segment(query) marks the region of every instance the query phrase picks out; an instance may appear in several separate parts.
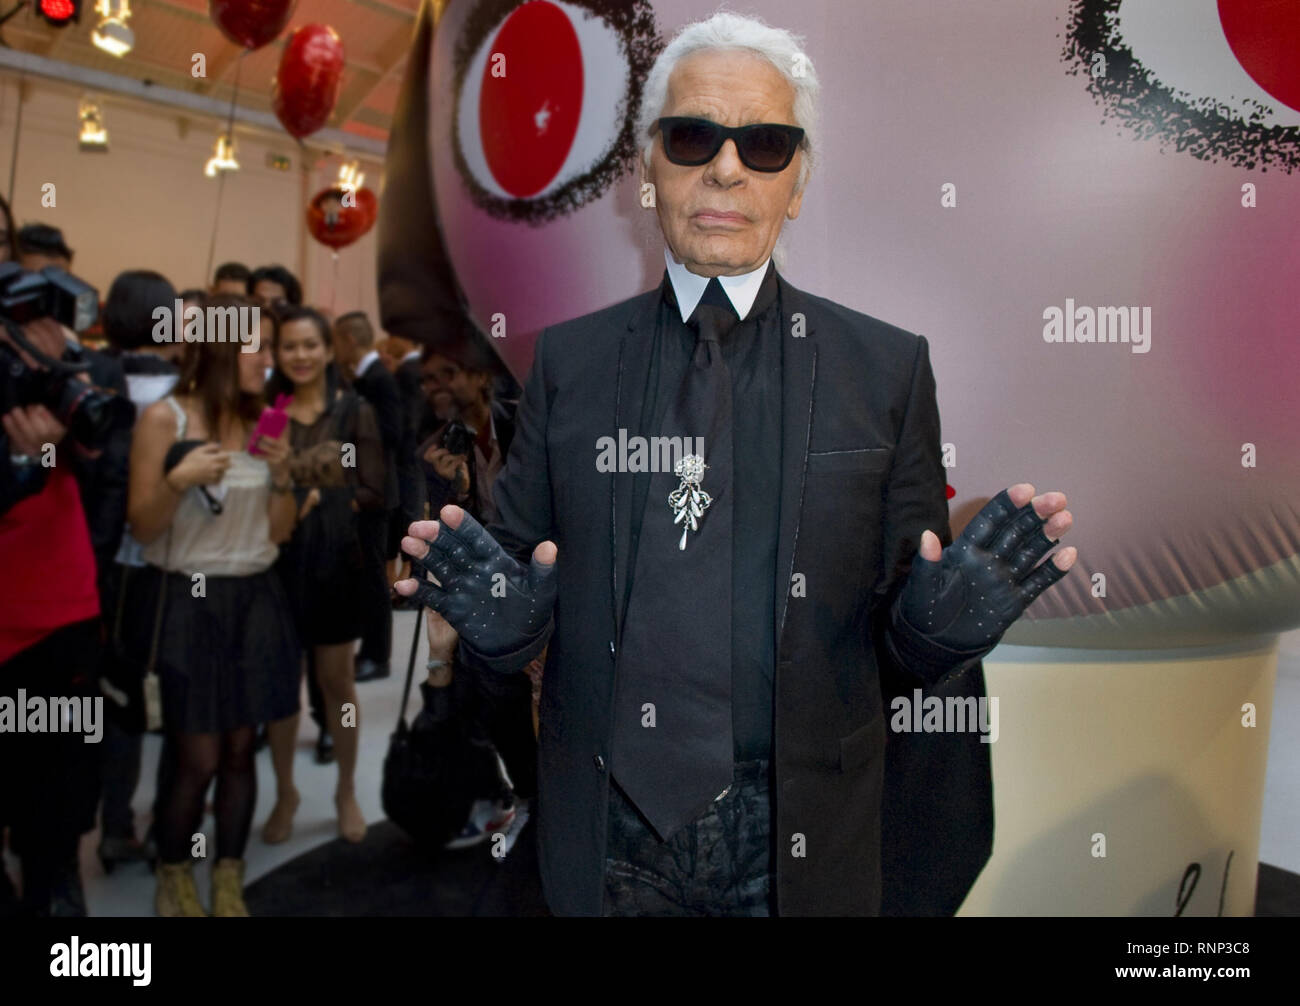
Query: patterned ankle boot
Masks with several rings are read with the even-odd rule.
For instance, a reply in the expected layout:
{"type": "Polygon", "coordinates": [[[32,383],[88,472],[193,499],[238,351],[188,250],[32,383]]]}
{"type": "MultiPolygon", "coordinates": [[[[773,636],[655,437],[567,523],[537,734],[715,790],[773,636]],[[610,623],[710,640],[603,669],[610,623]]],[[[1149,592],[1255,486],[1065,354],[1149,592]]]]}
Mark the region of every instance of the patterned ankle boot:
{"type": "Polygon", "coordinates": [[[200,902],[193,874],[193,860],[172,864],[160,862],[157,866],[155,906],[156,913],[161,917],[207,917],[200,902]]]}
{"type": "Polygon", "coordinates": [[[244,860],[227,858],[218,860],[213,867],[212,880],[212,917],[250,917],[243,898],[243,886],[244,860]]]}

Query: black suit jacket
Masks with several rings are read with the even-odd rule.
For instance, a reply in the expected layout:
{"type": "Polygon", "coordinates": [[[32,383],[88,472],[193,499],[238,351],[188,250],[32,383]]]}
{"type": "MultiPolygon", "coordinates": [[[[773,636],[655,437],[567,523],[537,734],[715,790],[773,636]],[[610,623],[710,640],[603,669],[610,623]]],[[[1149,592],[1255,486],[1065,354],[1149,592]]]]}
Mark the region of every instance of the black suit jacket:
{"type": "MultiPolygon", "coordinates": [[[[989,753],[976,734],[887,734],[890,696],[920,687],[928,694],[978,696],[985,694],[980,660],[959,660],[912,637],[905,647],[890,613],[925,528],[951,543],[935,388],[926,339],[797,289],[778,275],[782,315],[791,334],[783,339],[782,472],[775,622],[774,841],[777,907],[780,915],[948,914],[956,911],[992,851],[992,798],[989,753]],[[802,574],[806,596],[790,596],[794,574],[802,574]]],[[[519,411],[514,441],[494,494],[502,519],[488,529],[507,550],[526,563],[535,545],[549,537],[558,544],[558,594],[541,698],[538,827],[542,878],[549,906],[558,914],[600,914],[602,907],[614,675],[621,632],[619,605],[627,572],[633,475],[597,471],[595,441],[634,427],[641,410],[660,289],[542,332],[519,411]]],[[[498,672],[519,669],[520,653],[486,662],[470,651],[470,658],[498,672]]]]}
{"type": "Polygon", "coordinates": [[[400,507],[410,521],[422,518],[421,507],[423,496],[420,470],[416,453],[418,441],[418,431],[425,402],[420,384],[420,365],[418,360],[412,359],[401,363],[393,373],[401,405],[401,442],[398,450],[397,467],[400,507]]]}
{"type": "Polygon", "coordinates": [[[400,504],[400,487],[398,477],[397,459],[405,441],[404,426],[404,411],[396,379],[376,358],[363,374],[358,375],[354,382],[355,391],[374,408],[385,453],[385,510],[396,509],[400,504]]]}

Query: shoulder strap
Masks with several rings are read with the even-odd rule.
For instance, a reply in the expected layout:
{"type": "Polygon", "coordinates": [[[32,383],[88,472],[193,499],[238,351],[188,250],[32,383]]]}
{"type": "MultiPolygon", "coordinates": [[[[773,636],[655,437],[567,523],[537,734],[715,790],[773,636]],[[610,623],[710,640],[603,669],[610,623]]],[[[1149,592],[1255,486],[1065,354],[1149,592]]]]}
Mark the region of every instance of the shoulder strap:
{"type": "Polygon", "coordinates": [[[180,440],[184,439],[187,428],[187,416],[185,411],[173,395],[169,395],[164,399],[169,405],[175,414],[177,422],[177,439],[180,440]]]}
{"type": "Polygon", "coordinates": [[[125,605],[125,598],[130,571],[134,568],[127,563],[118,564],[121,570],[112,637],[114,646],[120,653],[121,647],[121,630],[125,605]]]}
{"type": "Polygon", "coordinates": [[[145,671],[146,674],[155,672],[157,653],[160,637],[170,572],[166,567],[169,563],[170,557],[170,547],[172,536],[172,528],[169,524],[165,549],[164,567],[161,572],[158,597],[155,614],[155,618],[150,647],[150,651],[145,671]]]}
{"type": "Polygon", "coordinates": [[[399,712],[397,728],[399,732],[404,732],[406,728],[406,713],[413,676],[414,666],[419,645],[420,633],[425,621],[424,605],[417,602],[415,625],[415,630],[408,659],[408,664],[402,700],[399,712]]]}

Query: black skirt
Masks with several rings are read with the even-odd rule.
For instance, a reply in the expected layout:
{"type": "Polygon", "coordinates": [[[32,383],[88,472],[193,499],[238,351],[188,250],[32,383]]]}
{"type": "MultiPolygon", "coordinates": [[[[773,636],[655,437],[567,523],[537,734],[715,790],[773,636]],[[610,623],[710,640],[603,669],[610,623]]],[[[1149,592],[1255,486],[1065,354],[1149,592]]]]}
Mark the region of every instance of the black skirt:
{"type": "Polygon", "coordinates": [[[368,568],[362,548],[358,515],[351,510],[351,490],[322,489],[320,503],[298,524],[290,541],[283,545],[275,568],[283,585],[302,646],[339,644],[360,639],[375,611],[377,574],[368,568]]]}
{"type": "MultiPolygon", "coordinates": [[[[272,570],[247,576],[228,577],[206,576],[203,596],[194,597],[195,586],[189,574],[171,573],[165,576],[166,591],[156,664],[160,680],[165,730],[189,733],[222,732],[284,718],[298,712],[301,653],[284,588],[272,570]]],[[[145,577],[149,617],[135,620],[135,625],[152,632],[158,586],[164,582],[162,571],[150,566],[145,577]]],[[[149,653],[149,638],[132,639],[132,649],[143,654],[149,653]]]]}

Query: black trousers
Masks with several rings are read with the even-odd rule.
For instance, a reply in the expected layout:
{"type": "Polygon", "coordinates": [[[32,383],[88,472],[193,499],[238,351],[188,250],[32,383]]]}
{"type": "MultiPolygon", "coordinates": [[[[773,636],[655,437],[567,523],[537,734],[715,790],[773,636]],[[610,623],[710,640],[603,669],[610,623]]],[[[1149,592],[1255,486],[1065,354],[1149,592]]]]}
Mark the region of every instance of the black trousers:
{"type": "Polygon", "coordinates": [[[101,824],[104,837],[135,838],[134,818],[131,805],[140,778],[143,735],[127,730],[115,719],[109,718],[105,726],[104,753],[101,768],[102,796],[101,824]]]}
{"type": "MultiPolygon", "coordinates": [[[[142,690],[139,677],[143,668],[118,660],[118,646],[110,645],[102,649],[99,676],[115,691],[129,696],[126,707],[107,697],[104,706],[106,718],[101,765],[101,826],[104,837],[126,838],[134,836],[134,823],[131,805],[138,786],[141,768],[144,723],[142,690]]],[[[101,568],[99,587],[101,608],[109,637],[116,635],[123,645],[140,637],[151,640],[156,618],[155,595],[149,596],[146,570],[110,562],[101,568]]]]}
{"type": "Polygon", "coordinates": [[[466,668],[457,657],[453,673],[453,684],[460,683],[459,708],[468,709],[475,735],[488,741],[495,747],[507,769],[515,792],[521,797],[531,799],[536,795],[537,745],[532,724],[532,683],[526,674],[497,675],[487,671],[476,672],[466,668]]]}
{"type": "Polygon", "coordinates": [[[615,782],[611,784],[607,839],[604,916],[765,916],[774,915],[773,864],[769,764],[768,760],[736,763],[732,783],[699,817],[662,842],[615,782]]]}
{"type": "MultiPolygon", "coordinates": [[[[86,743],[87,733],[53,732],[33,733],[0,731],[0,829],[8,825],[11,850],[22,860],[24,904],[40,913],[48,908],[52,886],[75,859],[80,835],[94,827],[100,792],[101,743],[86,743]]],[[[21,689],[25,699],[84,698],[99,699],[99,726],[103,728],[103,697],[98,687],[99,621],[98,617],[62,627],[0,665],[0,695],[12,699],[16,709],[21,689]]]]}

